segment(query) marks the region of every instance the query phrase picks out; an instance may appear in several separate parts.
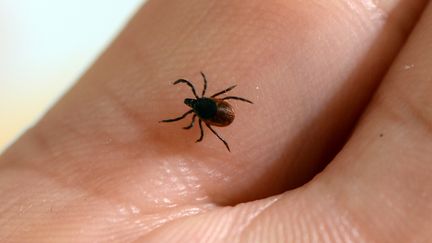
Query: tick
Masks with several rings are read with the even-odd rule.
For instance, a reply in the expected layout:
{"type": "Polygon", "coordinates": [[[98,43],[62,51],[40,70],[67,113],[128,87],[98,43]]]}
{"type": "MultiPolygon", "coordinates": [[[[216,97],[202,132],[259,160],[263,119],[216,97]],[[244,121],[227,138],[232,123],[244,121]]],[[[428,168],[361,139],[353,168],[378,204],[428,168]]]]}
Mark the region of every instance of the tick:
{"type": "Polygon", "coordinates": [[[205,74],[201,72],[204,84],[204,87],[202,91],[201,97],[198,96],[193,84],[189,81],[181,78],[173,83],[175,85],[180,83],[184,83],[190,87],[195,98],[185,98],[184,103],[191,108],[191,109],[179,117],[160,121],[161,122],[173,122],[181,120],[193,112],[192,120],[189,126],[183,127],[183,129],[191,129],[194,125],[197,116],[199,120],[200,136],[195,142],[200,142],[203,140],[204,134],[202,122],[209,128],[211,132],[217,136],[224,144],[229,152],[230,150],[228,143],[212,128],[212,126],[223,127],[230,125],[233,121],[235,117],[234,111],[231,105],[226,100],[232,99],[242,101],[252,104],[254,103],[249,100],[235,96],[228,96],[221,98],[217,98],[217,97],[230,91],[236,87],[236,84],[226,89],[216,93],[209,97],[205,97],[207,86],[207,80],[205,74]]]}

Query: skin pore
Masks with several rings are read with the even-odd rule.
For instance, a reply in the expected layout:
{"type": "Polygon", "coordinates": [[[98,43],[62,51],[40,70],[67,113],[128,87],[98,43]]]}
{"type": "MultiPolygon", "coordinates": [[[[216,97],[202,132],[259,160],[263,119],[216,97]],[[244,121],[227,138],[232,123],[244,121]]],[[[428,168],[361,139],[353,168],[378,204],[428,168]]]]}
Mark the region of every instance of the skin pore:
{"type": "Polygon", "coordinates": [[[118,37],[68,93],[33,127],[0,157],[0,241],[10,242],[261,242],[425,242],[431,238],[432,212],[431,154],[432,150],[432,83],[430,78],[432,70],[432,7],[426,1],[390,0],[379,1],[357,0],[314,1],[286,0],[259,1],[197,0],[181,1],[151,0],[141,9],[118,37]],[[200,86],[200,70],[206,72],[210,94],[237,83],[233,95],[250,98],[255,104],[232,103],[236,113],[236,120],[226,128],[215,128],[230,144],[231,154],[208,129],[203,142],[194,144],[199,132],[197,128],[187,131],[180,129],[191,121],[162,125],[157,121],[188,111],[182,101],[191,91],[185,86],[171,86],[174,80],[185,78],[200,86]]]}

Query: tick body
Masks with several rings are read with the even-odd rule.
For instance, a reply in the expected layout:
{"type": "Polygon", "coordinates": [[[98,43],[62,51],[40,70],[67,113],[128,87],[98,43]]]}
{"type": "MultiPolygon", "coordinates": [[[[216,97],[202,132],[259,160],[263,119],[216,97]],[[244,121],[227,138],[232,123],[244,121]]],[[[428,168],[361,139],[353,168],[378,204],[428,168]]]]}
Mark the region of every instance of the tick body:
{"type": "Polygon", "coordinates": [[[234,85],[209,97],[205,97],[205,93],[207,88],[207,83],[206,76],[201,72],[204,82],[204,86],[201,97],[198,96],[192,83],[184,79],[180,79],[174,82],[174,86],[179,83],[184,83],[191,88],[195,98],[185,98],[184,103],[191,108],[191,109],[179,117],[160,121],[161,122],[173,122],[181,120],[193,113],[191,124],[183,129],[189,129],[193,127],[195,122],[196,117],[198,117],[200,130],[201,134],[199,139],[196,142],[202,141],[204,134],[202,125],[202,121],[209,128],[211,132],[217,136],[224,144],[229,152],[230,150],[228,143],[221,137],[218,134],[211,126],[225,127],[231,124],[235,118],[235,114],[233,108],[226,100],[230,99],[242,101],[253,104],[251,101],[240,97],[232,96],[228,96],[221,98],[216,97],[226,93],[237,87],[234,85]]]}
{"type": "Polygon", "coordinates": [[[205,98],[191,99],[185,99],[185,104],[192,108],[194,113],[202,120],[207,124],[216,126],[220,127],[224,127],[229,125],[234,121],[235,115],[233,109],[231,105],[225,101],[221,99],[212,98],[208,98],[204,97],[205,98]]]}

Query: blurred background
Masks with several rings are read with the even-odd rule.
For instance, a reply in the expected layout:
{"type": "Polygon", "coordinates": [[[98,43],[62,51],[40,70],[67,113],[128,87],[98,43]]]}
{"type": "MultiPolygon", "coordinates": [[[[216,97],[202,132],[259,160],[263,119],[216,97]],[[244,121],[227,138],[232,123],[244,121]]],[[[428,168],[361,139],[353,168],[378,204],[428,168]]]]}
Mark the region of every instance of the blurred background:
{"type": "Polygon", "coordinates": [[[30,126],[34,124],[47,110],[79,77],[106,47],[138,9],[146,0],[37,0],[0,0],[0,153],[30,126]]]}

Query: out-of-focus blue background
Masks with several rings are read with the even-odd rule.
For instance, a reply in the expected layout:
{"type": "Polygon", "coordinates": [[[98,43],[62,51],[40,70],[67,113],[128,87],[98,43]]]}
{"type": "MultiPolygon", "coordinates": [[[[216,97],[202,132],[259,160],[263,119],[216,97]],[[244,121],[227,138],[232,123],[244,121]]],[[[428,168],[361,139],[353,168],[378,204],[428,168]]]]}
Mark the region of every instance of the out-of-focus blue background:
{"type": "Polygon", "coordinates": [[[144,2],[145,0],[24,0],[0,0],[0,152],[30,126],[69,88],[111,41],[144,2]]]}

